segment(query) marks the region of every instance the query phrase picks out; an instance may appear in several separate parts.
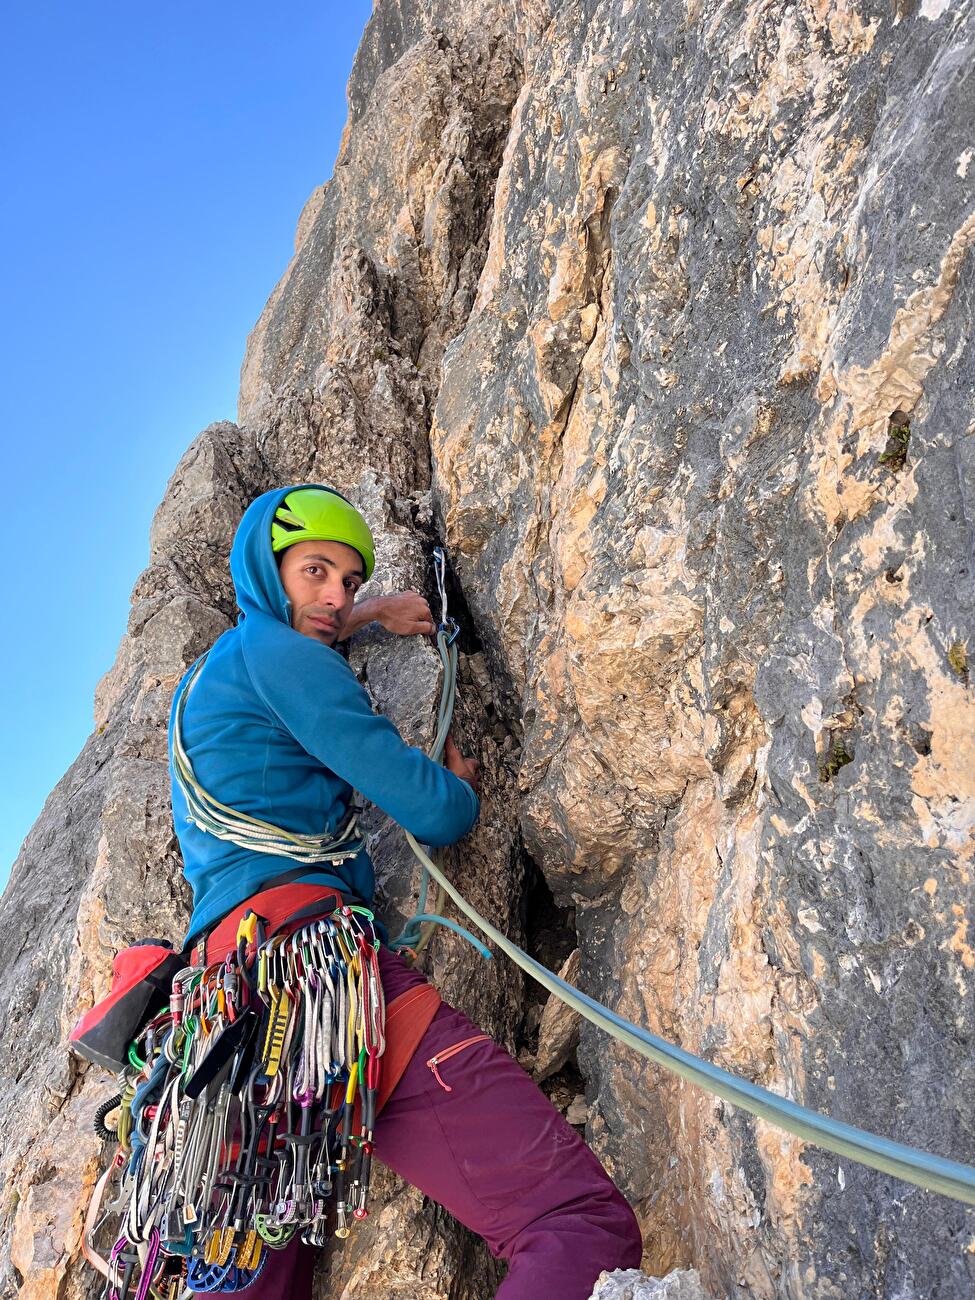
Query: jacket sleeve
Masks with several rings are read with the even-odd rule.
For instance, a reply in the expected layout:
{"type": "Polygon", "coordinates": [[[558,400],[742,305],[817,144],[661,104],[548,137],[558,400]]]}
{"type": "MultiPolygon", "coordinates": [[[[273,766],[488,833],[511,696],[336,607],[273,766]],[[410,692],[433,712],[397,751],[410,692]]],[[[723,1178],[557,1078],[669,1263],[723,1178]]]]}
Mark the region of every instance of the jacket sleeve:
{"type": "Polygon", "coordinates": [[[373,711],[367,694],[341,654],[285,628],[287,653],[275,656],[273,665],[257,646],[244,651],[248,669],[259,694],[282,725],[302,747],[425,844],[436,846],[451,844],[469,832],[479,815],[479,799],[471,787],[417,748],[407,745],[392,722],[373,711]]]}

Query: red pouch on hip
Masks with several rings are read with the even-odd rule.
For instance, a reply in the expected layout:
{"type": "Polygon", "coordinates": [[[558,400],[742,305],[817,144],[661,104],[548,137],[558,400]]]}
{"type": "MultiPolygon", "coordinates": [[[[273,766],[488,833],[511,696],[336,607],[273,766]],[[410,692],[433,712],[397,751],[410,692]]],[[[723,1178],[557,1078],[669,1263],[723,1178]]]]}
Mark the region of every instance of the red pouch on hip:
{"type": "Polygon", "coordinates": [[[168,1003],[173,976],[186,965],[184,954],[173,950],[167,941],[148,938],[122,950],[114,959],[112,986],[109,995],[94,1006],[80,1019],[70,1034],[70,1048],[78,1055],[114,1073],[122,1071],[128,1064],[128,1048],[147,1020],[168,1003]]]}

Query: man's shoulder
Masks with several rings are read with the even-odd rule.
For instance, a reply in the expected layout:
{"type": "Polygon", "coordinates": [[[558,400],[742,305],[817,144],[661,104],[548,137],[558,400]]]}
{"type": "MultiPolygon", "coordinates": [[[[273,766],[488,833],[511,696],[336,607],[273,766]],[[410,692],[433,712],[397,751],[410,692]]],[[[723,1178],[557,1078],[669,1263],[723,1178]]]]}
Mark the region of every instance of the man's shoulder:
{"type": "Polygon", "coordinates": [[[245,663],[262,676],[268,669],[276,673],[294,671],[321,676],[332,676],[357,682],[355,675],[343,653],[299,633],[275,620],[263,618],[258,621],[249,618],[236,629],[240,631],[239,646],[245,663]]]}
{"type": "Polygon", "coordinates": [[[196,666],[202,664],[202,670],[211,675],[220,670],[221,666],[232,663],[235,658],[239,658],[241,653],[239,625],[225,630],[210,647],[201,654],[187,672],[187,676],[191,675],[196,666]]]}
{"type": "Polygon", "coordinates": [[[324,708],[346,706],[360,709],[369,696],[345,658],[333,649],[280,624],[272,625],[272,620],[262,620],[260,626],[250,626],[250,616],[241,627],[240,650],[241,671],[245,673],[256,695],[287,725],[297,711],[310,716],[324,708]]]}

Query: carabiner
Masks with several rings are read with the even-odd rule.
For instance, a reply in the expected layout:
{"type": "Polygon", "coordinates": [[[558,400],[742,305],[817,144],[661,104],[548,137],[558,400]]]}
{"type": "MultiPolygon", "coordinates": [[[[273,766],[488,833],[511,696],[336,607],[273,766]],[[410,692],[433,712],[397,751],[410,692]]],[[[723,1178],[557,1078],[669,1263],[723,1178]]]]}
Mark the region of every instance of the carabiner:
{"type": "Polygon", "coordinates": [[[456,641],[460,633],[460,627],[456,619],[452,616],[445,619],[438,627],[438,637],[442,634],[445,638],[445,645],[448,649],[456,641]]]}

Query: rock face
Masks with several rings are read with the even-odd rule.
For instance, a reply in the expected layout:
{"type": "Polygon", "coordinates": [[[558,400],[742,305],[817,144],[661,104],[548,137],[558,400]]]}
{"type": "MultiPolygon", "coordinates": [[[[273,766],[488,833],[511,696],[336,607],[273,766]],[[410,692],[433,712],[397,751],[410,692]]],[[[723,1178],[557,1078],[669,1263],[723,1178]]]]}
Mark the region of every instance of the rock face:
{"type": "Polygon", "coordinates": [[[663,1279],[653,1279],[636,1270],[621,1270],[603,1275],[592,1294],[591,1300],[710,1300],[702,1288],[699,1276],[694,1270],[682,1270],[673,1272],[663,1279]]]}
{"type": "MultiPolygon", "coordinates": [[[[187,912],[165,789],[165,722],[175,681],[234,616],[226,562],[233,528],[252,495],[284,480],[324,479],[355,496],[380,536],[379,579],[388,588],[423,584],[434,537],[452,548],[463,627],[460,729],[487,772],[482,825],[446,865],[474,904],[556,968],[578,947],[581,985],[635,1021],[773,1090],[894,1138],[973,1162],[975,703],[969,666],[975,632],[975,363],[970,335],[975,284],[975,18],[966,0],[669,2],[377,0],[349,83],[350,119],[333,178],[313,195],[300,219],[295,255],[247,344],[238,424],[207,428],[181,461],[153,524],[151,563],[135,587],[128,633],[96,697],[96,730],[29,835],[2,902],[0,1100],[4,1295],[75,1297],[98,1291],[79,1259],[84,1196],[104,1158],[89,1123],[111,1083],[69,1062],[62,1041],[75,1016],[106,989],[113,951],[145,934],[180,935],[187,912]]],[[[670,1079],[584,1027],[576,1060],[552,1065],[585,1080],[589,1139],[642,1217],[649,1273],[694,1267],[712,1295],[763,1300],[957,1300],[975,1284],[975,1214],[961,1205],[837,1160],[670,1079]]],[[[480,1300],[499,1279],[481,1247],[414,1192],[383,1179],[381,1211],[328,1262],[321,1295],[480,1300]]],[[[426,960],[445,993],[515,1050],[535,1054],[539,1001],[506,964],[483,964],[454,936],[439,936],[426,960]]],[[[432,651],[365,633],[352,656],[376,700],[418,742],[428,734],[437,679],[432,651]]],[[[376,851],[390,913],[406,911],[413,875],[395,833],[375,820],[376,851]]]]}

